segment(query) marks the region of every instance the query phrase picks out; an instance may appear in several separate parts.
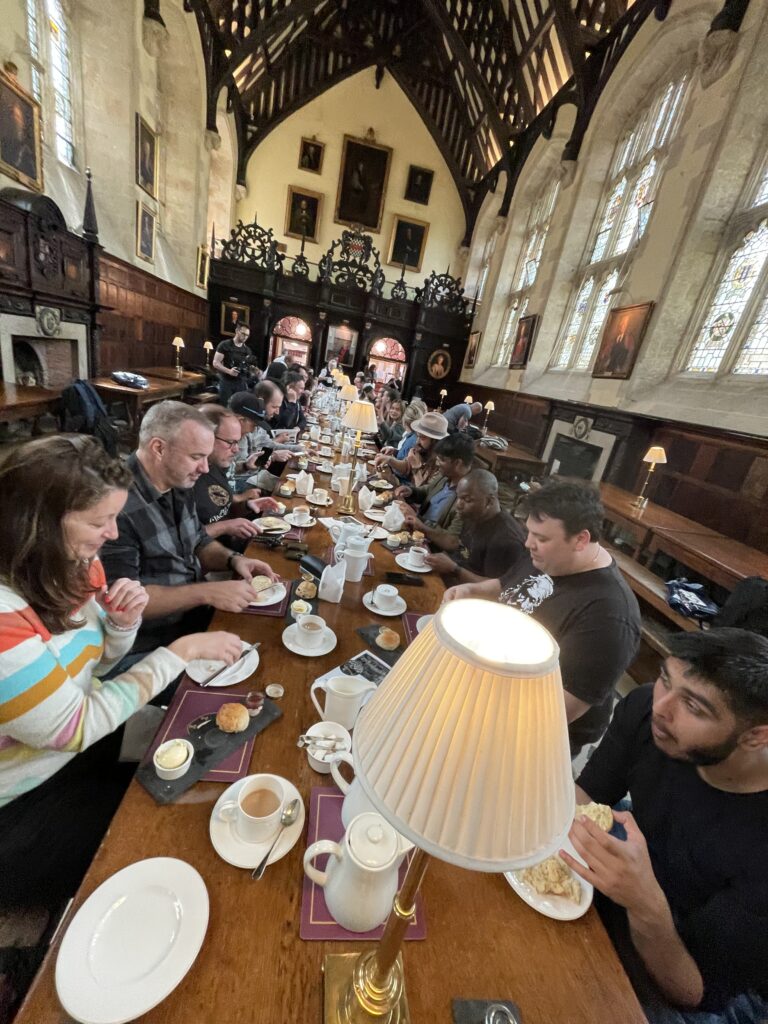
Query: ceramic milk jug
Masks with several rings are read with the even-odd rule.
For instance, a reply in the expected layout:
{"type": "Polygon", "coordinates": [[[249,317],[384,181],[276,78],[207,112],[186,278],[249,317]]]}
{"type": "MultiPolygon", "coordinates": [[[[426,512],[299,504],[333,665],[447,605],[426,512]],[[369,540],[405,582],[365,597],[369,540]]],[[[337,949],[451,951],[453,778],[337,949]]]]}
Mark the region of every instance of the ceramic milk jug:
{"type": "Polygon", "coordinates": [[[359,815],[351,821],[340,843],[322,839],[309,847],[304,854],[304,872],[317,884],[323,887],[326,904],[333,918],[345,929],[355,932],[367,932],[381,924],[389,915],[398,884],[398,864],[400,857],[398,833],[376,812],[367,812],[359,815]],[[315,857],[325,853],[330,854],[325,871],[320,871],[311,863],[315,857]]]}
{"type": "Polygon", "coordinates": [[[353,522],[342,522],[330,524],[329,531],[334,542],[334,548],[337,559],[345,549],[351,538],[358,537],[362,539],[366,529],[360,524],[353,522]]]}

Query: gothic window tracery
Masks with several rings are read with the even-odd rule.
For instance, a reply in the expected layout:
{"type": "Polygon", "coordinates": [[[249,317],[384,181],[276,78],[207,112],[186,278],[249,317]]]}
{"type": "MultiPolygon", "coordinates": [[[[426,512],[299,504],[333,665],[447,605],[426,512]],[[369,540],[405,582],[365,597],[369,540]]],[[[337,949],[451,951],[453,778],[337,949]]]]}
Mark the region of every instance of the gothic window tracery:
{"type": "Polygon", "coordinates": [[[42,122],[53,125],[53,142],[57,156],[69,166],[75,166],[74,120],[72,106],[72,75],[69,28],[60,0],[26,0],[27,30],[31,59],[32,93],[44,109],[45,115],[42,122]]]}

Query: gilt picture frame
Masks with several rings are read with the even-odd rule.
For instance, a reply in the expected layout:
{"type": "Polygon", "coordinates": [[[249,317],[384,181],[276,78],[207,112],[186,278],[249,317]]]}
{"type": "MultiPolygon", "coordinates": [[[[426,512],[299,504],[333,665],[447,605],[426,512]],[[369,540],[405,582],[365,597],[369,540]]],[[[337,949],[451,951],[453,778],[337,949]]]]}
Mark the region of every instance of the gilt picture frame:
{"type": "Polygon", "coordinates": [[[604,378],[625,380],[631,376],[654,306],[653,301],[629,306],[612,309],[608,314],[592,372],[593,378],[604,378]]]}
{"type": "Polygon", "coordinates": [[[302,222],[305,228],[304,235],[308,242],[317,243],[324,195],[298,186],[288,185],[287,194],[284,235],[291,238],[302,239],[302,222]]]}
{"type": "Polygon", "coordinates": [[[149,263],[155,263],[156,222],[155,212],[142,202],[137,200],[136,207],[136,255],[149,263]]]}
{"type": "Polygon", "coordinates": [[[380,232],[393,149],[368,140],[345,135],[343,145],[340,173],[333,222],[364,229],[376,233],[380,232]]]}
{"type": "Polygon", "coordinates": [[[405,269],[418,273],[421,269],[430,226],[427,222],[420,221],[400,215],[394,215],[387,257],[387,263],[392,266],[402,267],[405,263],[405,269]]]}
{"type": "Polygon", "coordinates": [[[324,158],[325,144],[320,142],[313,138],[308,138],[302,137],[300,141],[300,147],[298,165],[298,169],[307,171],[311,173],[321,174],[324,158]]]}
{"type": "Polygon", "coordinates": [[[250,313],[250,307],[230,301],[223,301],[221,305],[220,328],[220,334],[224,337],[230,337],[234,336],[236,328],[241,324],[249,325],[250,313]]]}
{"type": "Polygon", "coordinates": [[[158,199],[159,136],[140,114],[136,112],[135,119],[135,157],[136,161],[135,176],[136,183],[149,195],[154,199],[158,199]]]}
{"type": "Polygon", "coordinates": [[[0,70],[0,171],[29,188],[38,192],[43,191],[43,166],[41,136],[41,114],[39,104],[19,83],[13,75],[0,70]]]}
{"type": "Polygon", "coordinates": [[[509,369],[520,369],[526,366],[531,354],[540,319],[539,314],[533,314],[519,318],[517,325],[514,342],[508,366],[509,369]]]}

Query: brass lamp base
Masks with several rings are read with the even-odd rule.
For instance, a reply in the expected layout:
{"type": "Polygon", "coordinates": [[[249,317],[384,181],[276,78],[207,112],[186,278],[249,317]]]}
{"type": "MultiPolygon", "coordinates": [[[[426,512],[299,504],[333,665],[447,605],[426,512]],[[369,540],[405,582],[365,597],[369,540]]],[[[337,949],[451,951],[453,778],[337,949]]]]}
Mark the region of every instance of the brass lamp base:
{"type": "Polygon", "coordinates": [[[410,1024],[410,1016],[404,983],[402,957],[398,956],[394,966],[387,980],[386,988],[382,990],[375,987],[371,978],[375,951],[361,955],[356,953],[330,954],[324,958],[324,1024],[410,1024]]]}
{"type": "Polygon", "coordinates": [[[344,514],[354,514],[355,510],[354,497],[350,484],[350,489],[347,494],[343,498],[341,504],[339,507],[339,511],[344,514]]]}

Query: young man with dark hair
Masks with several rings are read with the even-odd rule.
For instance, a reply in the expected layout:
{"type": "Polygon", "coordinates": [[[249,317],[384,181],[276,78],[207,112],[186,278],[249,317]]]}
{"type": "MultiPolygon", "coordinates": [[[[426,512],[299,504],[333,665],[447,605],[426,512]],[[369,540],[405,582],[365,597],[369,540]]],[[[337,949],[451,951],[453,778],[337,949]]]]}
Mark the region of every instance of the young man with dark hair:
{"type": "Polygon", "coordinates": [[[291,369],[279,384],[284,393],[282,404],[275,423],[275,430],[290,430],[298,427],[301,431],[306,427],[306,420],[299,400],[305,388],[305,380],[301,373],[291,369]]]}
{"type": "Polygon", "coordinates": [[[570,837],[587,868],[562,853],[569,866],[607,898],[596,901],[649,1018],[653,1023],[750,1024],[768,1020],[768,878],[764,867],[768,842],[768,639],[744,630],[721,628],[704,632],[675,634],[669,641],[670,652],[654,685],[639,687],[618,705],[607,733],[578,780],[577,801],[615,804],[629,792],[633,812],[613,812],[626,831],[626,842],[598,830],[587,818],[577,816],[570,837]],[[693,1015],[671,1009],[670,1004],[692,1011],[693,1015]]]}
{"type": "Polygon", "coordinates": [[[530,614],[550,631],[558,643],[572,753],[575,758],[583,745],[597,741],[609,722],[616,684],[635,656],[639,645],[641,621],[637,601],[611,556],[600,544],[603,509],[596,487],[587,481],[551,479],[526,499],[527,546],[534,572],[524,562],[511,567],[501,578],[478,583],[461,584],[446,591],[445,600],[471,596],[499,600],[530,614]]]}
{"type": "Polygon", "coordinates": [[[458,484],[471,470],[474,454],[474,442],[462,434],[450,434],[435,443],[433,451],[436,463],[436,474],[427,486],[421,488],[402,485],[395,493],[407,499],[409,504],[402,504],[407,529],[422,531],[428,540],[440,547],[453,543],[451,539],[461,534],[462,524],[456,501],[458,484]]]}
{"type": "Polygon", "coordinates": [[[252,383],[250,376],[257,367],[257,359],[247,344],[250,332],[249,326],[244,323],[237,323],[233,337],[220,342],[216,349],[212,363],[213,367],[218,373],[219,401],[221,405],[226,406],[233,394],[248,391],[252,383]]]}

